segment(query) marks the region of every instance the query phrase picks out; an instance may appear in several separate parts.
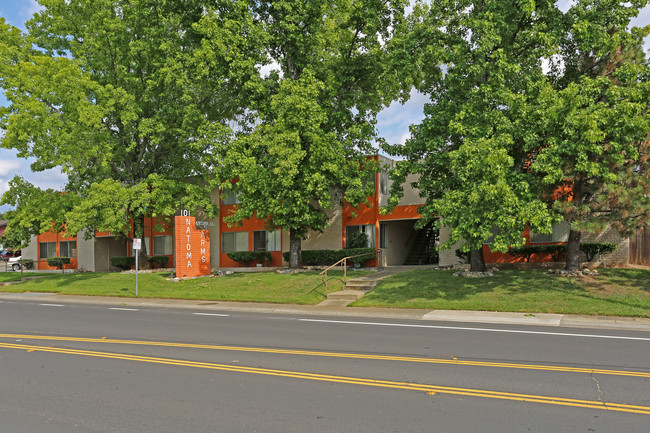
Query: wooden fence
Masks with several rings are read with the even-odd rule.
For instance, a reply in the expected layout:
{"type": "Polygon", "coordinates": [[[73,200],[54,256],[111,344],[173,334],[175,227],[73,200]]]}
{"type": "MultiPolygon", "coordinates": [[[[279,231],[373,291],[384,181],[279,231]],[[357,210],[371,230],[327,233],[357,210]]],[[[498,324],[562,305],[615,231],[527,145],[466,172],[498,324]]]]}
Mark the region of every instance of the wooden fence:
{"type": "Polygon", "coordinates": [[[650,230],[646,226],[641,228],[637,229],[636,233],[630,238],[629,261],[631,264],[646,265],[650,265],[650,230]]]}

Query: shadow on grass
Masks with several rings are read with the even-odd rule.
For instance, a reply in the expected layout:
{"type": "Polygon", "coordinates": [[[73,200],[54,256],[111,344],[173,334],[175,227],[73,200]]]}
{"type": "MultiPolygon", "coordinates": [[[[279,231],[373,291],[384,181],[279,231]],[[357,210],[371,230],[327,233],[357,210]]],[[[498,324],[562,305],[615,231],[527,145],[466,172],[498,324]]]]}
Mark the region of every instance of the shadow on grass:
{"type": "Polygon", "coordinates": [[[64,287],[84,281],[91,281],[100,278],[104,274],[96,273],[71,273],[69,274],[52,274],[45,276],[42,278],[34,279],[29,281],[29,287],[38,286],[45,286],[64,287]]]}
{"type": "Polygon", "coordinates": [[[607,310],[615,310],[622,315],[646,315],[650,305],[650,298],[645,299],[649,284],[650,271],[632,272],[628,274],[626,270],[608,270],[596,280],[597,284],[610,285],[614,284],[622,287],[621,293],[612,290],[599,292],[582,278],[556,276],[547,274],[540,270],[504,270],[491,277],[481,278],[453,277],[453,271],[414,271],[403,273],[384,279],[379,286],[362,298],[361,305],[377,303],[383,305],[405,306],[420,303],[424,305],[444,305],[448,308],[463,302],[466,308],[478,307],[490,309],[490,304],[502,308],[525,308],[532,303],[542,308],[564,310],[562,304],[580,301],[585,303],[583,308],[588,310],[591,304],[595,313],[607,310]]]}
{"type": "Polygon", "coordinates": [[[392,276],[385,279],[374,289],[365,296],[369,299],[380,299],[385,302],[396,303],[404,302],[412,299],[457,301],[466,299],[482,292],[492,292],[498,284],[495,280],[461,278],[452,276],[454,271],[411,271],[392,276]]]}

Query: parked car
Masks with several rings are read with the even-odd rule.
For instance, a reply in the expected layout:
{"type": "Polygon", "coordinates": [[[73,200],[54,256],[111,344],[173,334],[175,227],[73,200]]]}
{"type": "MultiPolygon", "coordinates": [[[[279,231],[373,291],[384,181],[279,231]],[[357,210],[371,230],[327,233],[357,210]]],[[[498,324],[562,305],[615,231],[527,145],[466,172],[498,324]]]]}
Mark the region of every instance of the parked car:
{"type": "Polygon", "coordinates": [[[14,271],[20,271],[21,269],[21,265],[20,260],[22,259],[22,255],[17,257],[12,257],[8,259],[8,266],[14,271]]]}

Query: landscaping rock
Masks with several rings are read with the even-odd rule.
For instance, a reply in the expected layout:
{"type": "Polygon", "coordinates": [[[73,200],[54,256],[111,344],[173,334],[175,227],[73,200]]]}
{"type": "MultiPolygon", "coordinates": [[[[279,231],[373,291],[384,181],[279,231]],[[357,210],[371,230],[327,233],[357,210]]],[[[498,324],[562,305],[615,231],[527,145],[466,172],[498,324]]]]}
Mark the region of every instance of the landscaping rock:
{"type": "Polygon", "coordinates": [[[599,275],[598,271],[593,269],[586,268],[582,269],[573,271],[569,271],[564,269],[550,269],[546,272],[549,274],[574,277],[587,275],[592,276],[599,275]]]}
{"type": "Polygon", "coordinates": [[[461,271],[453,274],[455,276],[471,278],[477,278],[493,276],[494,274],[493,270],[488,270],[484,272],[483,272],[461,271]]]}

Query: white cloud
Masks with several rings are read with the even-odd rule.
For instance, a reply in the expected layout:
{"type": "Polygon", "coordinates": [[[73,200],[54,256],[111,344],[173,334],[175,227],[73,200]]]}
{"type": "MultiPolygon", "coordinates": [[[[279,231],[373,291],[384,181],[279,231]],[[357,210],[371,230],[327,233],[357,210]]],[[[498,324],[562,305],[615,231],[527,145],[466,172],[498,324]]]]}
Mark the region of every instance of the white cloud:
{"type": "Polygon", "coordinates": [[[8,160],[2,159],[4,160],[0,160],[0,178],[14,177],[12,175],[19,170],[22,165],[20,161],[16,160],[8,160]]]}
{"type": "Polygon", "coordinates": [[[388,107],[380,112],[377,118],[377,127],[379,134],[391,144],[403,144],[410,136],[410,125],[419,124],[424,117],[423,108],[425,103],[429,102],[428,96],[413,90],[409,100],[402,104],[398,102],[394,102],[388,107]]]}

